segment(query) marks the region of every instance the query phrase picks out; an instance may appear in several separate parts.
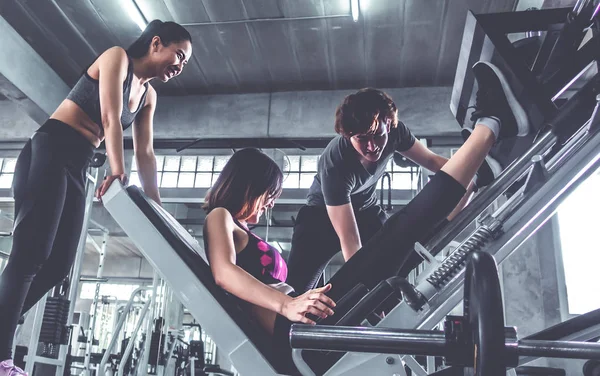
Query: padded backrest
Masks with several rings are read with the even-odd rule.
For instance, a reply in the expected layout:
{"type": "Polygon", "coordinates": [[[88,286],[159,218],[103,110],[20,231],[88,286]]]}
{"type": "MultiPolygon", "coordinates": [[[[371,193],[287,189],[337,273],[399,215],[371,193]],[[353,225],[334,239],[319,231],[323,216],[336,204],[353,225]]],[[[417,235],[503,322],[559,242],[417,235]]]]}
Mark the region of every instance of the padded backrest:
{"type": "Polygon", "coordinates": [[[277,371],[281,373],[276,367],[277,363],[274,358],[271,342],[271,336],[259,327],[244,310],[240,307],[236,298],[228,294],[215,283],[210,267],[207,262],[205,252],[193,236],[189,234],[186,229],[165,210],[144,195],[137,186],[128,186],[127,191],[132,200],[171,246],[209,292],[218,302],[266,359],[277,371]]]}

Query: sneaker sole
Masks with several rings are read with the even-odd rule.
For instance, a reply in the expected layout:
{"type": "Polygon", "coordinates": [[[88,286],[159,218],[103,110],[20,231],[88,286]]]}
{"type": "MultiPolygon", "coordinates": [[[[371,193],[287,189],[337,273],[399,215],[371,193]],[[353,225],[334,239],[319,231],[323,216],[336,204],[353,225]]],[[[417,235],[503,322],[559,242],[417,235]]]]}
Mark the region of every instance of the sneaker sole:
{"type": "Polygon", "coordinates": [[[529,130],[529,123],[527,115],[525,111],[517,100],[508,83],[505,77],[502,73],[497,67],[490,63],[485,61],[478,61],[473,67],[479,64],[485,65],[491,69],[495,74],[499,80],[501,84],[502,89],[507,99],[509,106],[513,112],[517,125],[517,136],[524,136],[528,134],[529,130]]]}

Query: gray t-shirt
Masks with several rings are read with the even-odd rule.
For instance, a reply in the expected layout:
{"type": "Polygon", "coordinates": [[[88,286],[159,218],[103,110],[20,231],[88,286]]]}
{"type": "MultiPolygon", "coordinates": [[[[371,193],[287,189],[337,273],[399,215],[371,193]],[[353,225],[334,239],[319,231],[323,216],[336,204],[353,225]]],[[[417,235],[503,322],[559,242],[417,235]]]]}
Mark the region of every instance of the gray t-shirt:
{"type": "Polygon", "coordinates": [[[359,155],[349,140],[341,136],[336,136],[327,146],[319,158],[317,173],[307,195],[307,206],[340,206],[351,202],[354,210],[360,211],[377,204],[376,190],[378,180],[383,176],[388,162],[393,156],[393,152],[402,152],[411,148],[415,142],[415,137],[403,123],[399,122],[398,127],[391,130],[389,134],[388,142],[374,168],[369,172],[359,160],[359,155]]]}

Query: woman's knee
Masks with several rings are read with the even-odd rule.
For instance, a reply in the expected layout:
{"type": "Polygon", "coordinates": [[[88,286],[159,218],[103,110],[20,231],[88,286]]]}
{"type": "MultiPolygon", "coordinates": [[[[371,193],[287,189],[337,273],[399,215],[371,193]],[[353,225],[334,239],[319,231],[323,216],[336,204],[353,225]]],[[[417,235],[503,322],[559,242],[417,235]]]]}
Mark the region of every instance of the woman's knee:
{"type": "Polygon", "coordinates": [[[18,269],[21,273],[34,275],[38,273],[41,268],[47,263],[50,257],[52,245],[42,239],[42,234],[36,234],[33,232],[27,231],[22,228],[17,228],[13,234],[13,244],[11,252],[11,261],[14,267],[18,269]]]}
{"type": "Polygon", "coordinates": [[[36,259],[25,257],[12,257],[9,261],[6,267],[6,272],[11,271],[11,274],[20,276],[26,280],[30,280],[34,278],[40,271],[45,263],[46,259],[36,259]]]}

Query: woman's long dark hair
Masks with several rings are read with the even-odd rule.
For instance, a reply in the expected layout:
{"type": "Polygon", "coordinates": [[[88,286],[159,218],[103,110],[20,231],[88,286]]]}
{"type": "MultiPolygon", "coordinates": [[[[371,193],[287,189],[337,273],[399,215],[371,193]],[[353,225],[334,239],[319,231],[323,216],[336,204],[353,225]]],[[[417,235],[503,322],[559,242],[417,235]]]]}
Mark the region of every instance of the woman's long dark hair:
{"type": "Polygon", "coordinates": [[[147,25],[147,26],[140,36],[127,50],[128,55],[133,58],[141,58],[147,54],[152,40],[154,36],[159,36],[164,47],[174,43],[185,41],[193,42],[191,36],[185,28],[177,23],[169,21],[165,22],[158,20],[154,20],[147,25]]]}
{"type": "Polygon", "coordinates": [[[244,220],[250,217],[257,211],[261,198],[271,199],[279,196],[282,190],[283,174],[278,165],[268,156],[256,148],[246,148],[238,151],[232,156],[224,167],[218,178],[209,191],[205,199],[204,209],[208,212],[217,207],[222,207],[226,209],[236,218],[244,220]]]}

